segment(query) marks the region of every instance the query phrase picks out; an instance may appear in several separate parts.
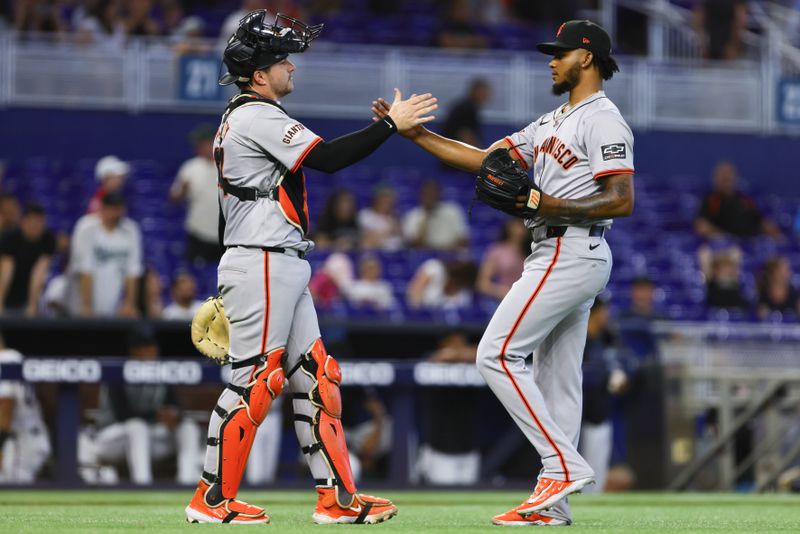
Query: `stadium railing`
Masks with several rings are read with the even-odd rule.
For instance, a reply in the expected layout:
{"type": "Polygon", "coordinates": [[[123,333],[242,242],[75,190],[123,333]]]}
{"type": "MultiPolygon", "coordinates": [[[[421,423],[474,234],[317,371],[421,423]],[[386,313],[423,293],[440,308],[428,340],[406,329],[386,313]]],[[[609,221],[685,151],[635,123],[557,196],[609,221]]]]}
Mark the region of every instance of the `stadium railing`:
{"type": "MultiPolygon", "coordinates": [[[[220,102],[231,94],[215,86],[221,67],[218,41],[199,41],[199,53],[179,55],[168,41],[134,38],[125,49],[111,49],[76,44],[67,35],[56,40],[46,36],[15,38],[13,31],[0,36],[0,105],[19,107],[106,109],[140,112],[218,113],[220,102]],[[43,70],[53,75],[47,84],[38,83],[43,70]]],[[[368,104],[378,96],[391,94],[394,87],[435,93],[443,110],[461,97],[471,79],[480,76],[490,79],[495,94],[482,114],[488,123],[517,124],[553,109],[560,101],[550,93],[550,76],[545,57],[539,54],[490,50],[466,51],[403,47],[349,45],[319,42],[308,54],[297,55],[296,89],[292,96],[292,107],[303,110],[304,117],[339,118],[362,118],[369,113],[368,104]]],[[[652,61],[645,58],[620,57],[621,72],[606,84],[606,90],[632,126],[643,129],[767,133],[797,132],[800,126],[790,121],[779,122],[777,89],[783,74],[781,56],[766,56],[767,61],[704,62],[677,60],[652,61]]]]}

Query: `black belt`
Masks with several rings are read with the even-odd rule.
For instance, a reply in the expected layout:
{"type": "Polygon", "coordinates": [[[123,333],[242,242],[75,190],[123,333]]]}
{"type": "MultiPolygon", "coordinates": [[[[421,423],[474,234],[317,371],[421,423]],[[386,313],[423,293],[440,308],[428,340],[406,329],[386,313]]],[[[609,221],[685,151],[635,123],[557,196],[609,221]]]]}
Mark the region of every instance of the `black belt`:
{"type": "Polygon", "coordinates": [[[228,249],[235,248],[248,248],[257,249],[268,252],[273,252],[286,254],[293,255],[292,253],[296,253],[296,256],[301,259],[305,259],[306,255],[306,252],[295,249],[289,249],[282,247],[254,247],[237,245],[225,247],[228,249]]]}
{"type": "MultiPolygon", "coordinates": [[[[560,237],[564,236],[567,231],[568,226],[548,226],[546,236],[548,238],[560,237]]],[[[602,237],[604,233],[606,227],[601,225],[592,225],[589,230],[589,237],[602,237]]]]}

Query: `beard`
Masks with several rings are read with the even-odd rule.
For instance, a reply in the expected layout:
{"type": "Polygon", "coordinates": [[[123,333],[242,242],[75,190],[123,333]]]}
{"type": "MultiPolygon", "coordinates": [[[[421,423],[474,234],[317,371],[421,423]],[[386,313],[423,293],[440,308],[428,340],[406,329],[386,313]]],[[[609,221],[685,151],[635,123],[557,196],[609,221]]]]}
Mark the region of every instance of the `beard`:
{"type": "Polygon", "coordinates": [[[566,72],[564,81],[558,83],[554,83],[552,87],[552,93],[557,96],[559,96],[571,90],[577,85],[579,81],[581,68],[579,64],[576,63],[566,72]]]}

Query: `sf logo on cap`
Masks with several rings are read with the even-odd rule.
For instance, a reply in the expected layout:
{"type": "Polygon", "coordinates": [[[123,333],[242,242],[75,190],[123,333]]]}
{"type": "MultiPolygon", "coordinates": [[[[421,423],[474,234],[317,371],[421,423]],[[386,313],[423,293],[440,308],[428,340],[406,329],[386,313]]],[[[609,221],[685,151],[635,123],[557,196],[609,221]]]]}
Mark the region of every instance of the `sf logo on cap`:
{"type": "Polygon", "coordinates": [[[561,33],[564,28],[566,23],[562,23],[559,27],[557,31],[556,37],[560,36],[561,33]]]}

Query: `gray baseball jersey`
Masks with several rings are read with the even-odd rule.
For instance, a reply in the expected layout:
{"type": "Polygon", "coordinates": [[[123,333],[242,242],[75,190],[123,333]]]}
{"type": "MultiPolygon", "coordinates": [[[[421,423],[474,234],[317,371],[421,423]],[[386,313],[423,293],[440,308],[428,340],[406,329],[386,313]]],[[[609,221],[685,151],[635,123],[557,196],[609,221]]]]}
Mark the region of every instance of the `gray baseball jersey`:
{"type": "MultiPolygon", "coordinates": [[[[521,130],[507,137],[506,141],[512,146],[524,168],[532,169],[533,179],[545,194],[564,199],[575,199],[589,196],[601,192],[600,178],[614,174],[633,174],[633,134],[617,108],[603,91],[599,91],[565,112],[562,106],[544,115],[521,130]]],[[[528,226],[574,224],[586,225],[599,224],[607,226],[611,224],[611,220],[598,220],[570,221],[562,219],[545,220],[539,217],[527,222],[528,226]]]]}
{"type": "MultiPolygon", "coordinates": [[[[234,186],[255,189],[264,194],[254,201],[245,201],[220,191],[222,211],[225,219],[224,246],[280,247],[306,251],[313,247],[313,243],[305,237],[308,230],[308,215],[305,192],[305,180],[301,167],[304,158],[322,139],[302,124],[288,116],[279,104],[255,100],[238,106],[223,117],[214,144],[218,167],[223,179],[234,186]]],[[[246,94],[236,98],[247,98],[246,94]]]]}
{"type": "MultiPolygon", "coordinates": [[[[486,381],[541,456],[543,468],[540,476],[558,480],[571,481],[595,476],[592,468],[577,451],[582,409],[582,360],[590,308],[596,297],[606,287],[612,267],[612,256],[601,230],[611,224],[611,220],[569,220],[536,218],[525,223],[535,229],[531,255],[525,261],[523,273],[497,308],[479,344],[477,364],[486,381]],[[549,234],[545,231],[548,226],[567,226],[549,234]],[[532,369],[527,367],[526,358],[533,353],[532,369]]],[[[631,132],[615,105],[599,91],[565,112],[563,107],[542,117],[506,139],[524,165],[533,170],[534,179],[546,194],[559,198],[578,199],[596,194],[603,190],[598,180],[611,174],[633,174],[633,140],[631,132]]],[[[568,500],[564,499],[544,514],[571,522],[568,500]]]]}

